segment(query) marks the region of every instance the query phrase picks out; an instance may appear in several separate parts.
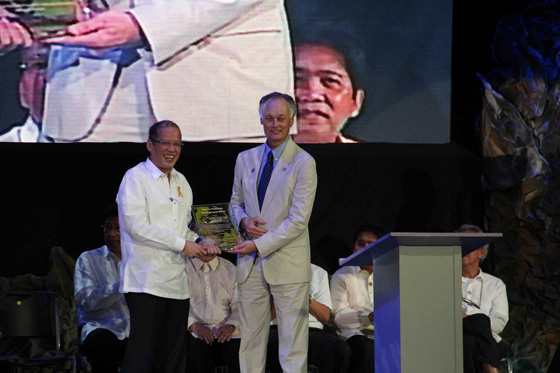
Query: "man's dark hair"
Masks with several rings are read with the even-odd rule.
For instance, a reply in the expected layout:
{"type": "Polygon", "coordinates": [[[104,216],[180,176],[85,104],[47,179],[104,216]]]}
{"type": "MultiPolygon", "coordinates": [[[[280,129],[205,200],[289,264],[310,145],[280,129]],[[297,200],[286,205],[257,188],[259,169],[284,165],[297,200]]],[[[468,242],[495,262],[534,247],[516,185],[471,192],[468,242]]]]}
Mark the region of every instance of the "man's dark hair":
{"type": "Polygon", "coordinates": [[[354,243],[358,237],[360,233],[365,232],[369,232],[374,234],[377,238],[378,239],[385,235],[386,234],[384,228],[381,227],[373,224],[367,223],[358,226],[353,235],[353,240],[352,242],[354,243]]]}
{"type": "Polygon", "coordinates": [[[300,25],[292,25],[294,29],[294,41],[295,47],[307,45],[320,45],[328,47],[338,53],[343,59],[343,64],[352,84],[354,99],[359,89],[364,90],[364,86],[363,81],[367,79],[368,74],[365,52],[365,46],[359,33],[355,30],[355,26],[346,22],[342,22],[323,20],[321,21],[312,23],[306,22],[300,25]]]}
{"type": "Polygon", "coordinates": [[[269,100],[282,99],[286,101],[289,105],[292,119],[296,115],[297,111],[297,107],[295,102],[293,98],[289,95],[283,93],[277,92],[272,92],[262,97],[259,102],[259,115],[261,119],[263,116],[264,107],[269,100]]]}
{"type": "Polygon", "coordinates": [[[116,217],[118,217],[118,205],[115,203],[113,203],[106,208],[102,216],[103,217],[103,221],[105,221],[109,218],[116,217]]]}
{"type": "Polygon", "coordinates": [[[174,122],[170,120],[164,120],[157,122],[152,125],[149,130],[149,134],[148,139],[152,139],[157,140],[158,138],[158,130],[161,128],[174,127],[180,130],[179,126],[174,122]]]}

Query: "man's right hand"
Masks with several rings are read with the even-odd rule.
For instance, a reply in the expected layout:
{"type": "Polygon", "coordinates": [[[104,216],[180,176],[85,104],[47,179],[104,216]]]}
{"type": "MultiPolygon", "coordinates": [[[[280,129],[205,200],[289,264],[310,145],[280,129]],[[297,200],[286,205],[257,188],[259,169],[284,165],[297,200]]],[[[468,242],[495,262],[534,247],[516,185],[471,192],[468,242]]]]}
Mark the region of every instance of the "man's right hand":
{"type": "Polygon", "coordinates": [[[208,344],[212,344],[212,343],[214,339],[214,335],[210,328],[198,322],[197,322],[192,325],[191,324],[190,330],[195,334],[197,338],[203,340],[208,344]]]}
{"type": "Polygon", "coordinates": [[[265,221],[257,217],[252,217],[250,218],[243,218],[241,221],[241,228],[248,234],[250,238],[254,239],[258,238],[262,236],[269,231],[258,226],[259,225],[263,225],[267,223],[265,221]]]}
{"type": "Polygon", "coordinates": [[[191,241],[186,241],[185,245],[182,252],[185,255],[192,258],[197,257],[199,257],[207,255],[207,252],[203,246],[191,241]]]}
{"type": "Polygon", "coordinates": [[[32,36],[29,31],[18,22],[13,22],[5,18],[0,17],[0,55],[5,54],[19,47],[30,47],[33,41],[32,36]]]}

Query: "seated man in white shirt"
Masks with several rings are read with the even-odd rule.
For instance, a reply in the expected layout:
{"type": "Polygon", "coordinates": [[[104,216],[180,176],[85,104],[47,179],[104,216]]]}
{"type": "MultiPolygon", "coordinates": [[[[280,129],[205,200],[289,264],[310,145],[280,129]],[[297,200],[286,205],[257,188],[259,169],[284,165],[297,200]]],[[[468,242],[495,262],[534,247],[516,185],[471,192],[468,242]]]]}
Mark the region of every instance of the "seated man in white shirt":
{"type": "Polygon", "coordinates": [[[240,335],[239,329],[238,297],[235,265],[229,261],[215,255],[210,255],[197,258],[189,258],[187,262],[187,269],[191,301],[188,320],[188,329],[194,338],[188,338],[187,371],[200,373],[213,372],[216,365],[227,366],[229,373],[236,373],[240,371],[239,360],[240,335]]]}
{"type": "Polygon", "coordinates": [[[129,330],[130,315],[123,294],[119,292],[119,274],[121,259],[121,247],[117,205],[113,204],[106,210],[103,228],[105,245],[97,249],[82,253],[76,263],[74,278],[75,299],[78,307],[78,322],[81,329],[80,339],[82,346],[82,350],[92,367],[93,372],[104,373],[117,372],[124,356],[129,330]]]}
{"type": "MultiPolygon", "coordinates": [[[[333,306],[333,312],[335,324],[340,330],[340,336],[345,339],[352,351],[350,366],[350,372],[366,372],[370,373],[374,371],[373,309],[373,266],[347,266],[339,269],[331,278],[331,295],[333,306]]],[[[354,253],[382,237],[382,228],[370,224],[359,226],[354,235],[354,253]]]]}
{"type": "MultiPolygon", "coordinates": [[[[462,300],[464,373],[483,371],[497,373],[500,354],[498,344],[501,340],[500,334],[509,320],[508,302],[505,284],[498,278],[483,272],[480,268],[480,264],[486,257],[488,253],[488,247],[484,246],[462,257],[462,300]]],[[[474,225],[464,224],[455,232],[470,233],[483,233],[482,229],[474,225]]]]}
{"type": "MultiPolygon", "coordinates": [[[[323,329],[324,325],[330,320],[332,304],[329,287],[328,273],[323,269],[311,263],[311,279],[309,289],[309,332],[308,355],[308,364],[318,367],[321,373],[343,373],[348,372],[349,364],[351,353],[350,348],[344,340],[337,336],[323,329]]],[[[267,364],[271,373],[278,373],[282,372],[278,355],[279,351],[278,330],[271,327],[267,351],[267,364]]],[[[274,307],[273,308],[273,316],[275,316],[274,307]]]]}

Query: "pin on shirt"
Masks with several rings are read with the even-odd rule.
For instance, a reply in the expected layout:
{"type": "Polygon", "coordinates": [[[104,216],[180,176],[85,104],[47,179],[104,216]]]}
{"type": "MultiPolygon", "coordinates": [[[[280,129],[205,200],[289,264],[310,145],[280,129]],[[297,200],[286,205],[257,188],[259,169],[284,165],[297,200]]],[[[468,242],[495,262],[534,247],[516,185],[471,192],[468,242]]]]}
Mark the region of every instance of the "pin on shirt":
{"type": "Polygon", "coordinates": [[[182,187],[178,186],[177,185],[178,195],[181,199],[183,196],[182,191],[181,193],[181,188],[182,187]]]}

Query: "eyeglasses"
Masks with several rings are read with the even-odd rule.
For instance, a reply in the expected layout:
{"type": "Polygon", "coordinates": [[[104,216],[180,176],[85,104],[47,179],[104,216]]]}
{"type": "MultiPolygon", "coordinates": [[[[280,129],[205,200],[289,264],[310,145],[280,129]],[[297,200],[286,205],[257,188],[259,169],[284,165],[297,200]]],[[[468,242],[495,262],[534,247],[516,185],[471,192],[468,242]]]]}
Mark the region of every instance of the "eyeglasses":
{"type": "Polygon", "coordinates": [[[472,301],[466,298],[462,298],[462,301],[468,305],[474,307],[478,309],[480,309],[480,306],[475,303],[472,301]]]}
{"type": "Polygon", "coordinates": [[[184,144],[181,142],[173,142],[173,143],[166,141],[162,141],[154,139],[149,139],[153,142],[158,143],[162,145],[166,148],[168,148],[171,144],[175,149],[179,149],[183,148],[184,144]]]}
{"type": "Polygon", "coordinates": [[[100,226],[104,231],[117,230],[115,231],[120,232],[120,227],[118,226],[114,226],[110,224],[106,225],[107,224],[104,224],[100,226]]]}

